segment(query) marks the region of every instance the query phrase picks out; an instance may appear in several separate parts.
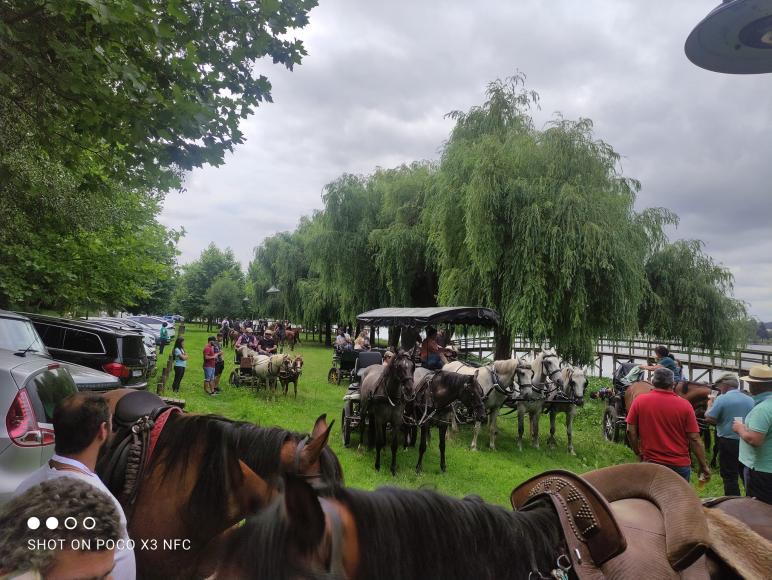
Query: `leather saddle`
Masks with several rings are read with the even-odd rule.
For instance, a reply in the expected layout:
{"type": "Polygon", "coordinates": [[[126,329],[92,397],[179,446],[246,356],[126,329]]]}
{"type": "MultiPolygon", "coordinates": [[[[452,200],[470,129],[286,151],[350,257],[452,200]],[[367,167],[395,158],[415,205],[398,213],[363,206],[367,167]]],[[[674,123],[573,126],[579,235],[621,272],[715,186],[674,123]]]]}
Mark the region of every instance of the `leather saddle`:
{"type": "Polygon", "coordinates": [[[132,481],[127,489],[127,470],[132,454],[136,455],[136,440],[141,442],[140,457],[135,459],[141,462],[144,458],[147,446],[147,436],[156,418],[170,406],[156,394],[148,391],[133,391],[125,395],[117,402],[113,415],[113,434],[105,452],[100,457],[96,467],[96,472],[111,492],[123,503],[134,492],[130,488],[137,481],[132,481]]]}
{"type": "Polygon", "coordinates": [[[658,465],[641,463],[615,466],[590,472],[581,477],[567,471],[559,470],[546,472],[523,483],[512,492],[511,501],[515,509],[523,509],[531,502],[545,498],[551,501],[559,517],[574,572],[581,579],[630,578],[707,578],[708,574],[703,555],[709,543],[708,529],[700,500],[686,482],[671,470],[658,465]]]}

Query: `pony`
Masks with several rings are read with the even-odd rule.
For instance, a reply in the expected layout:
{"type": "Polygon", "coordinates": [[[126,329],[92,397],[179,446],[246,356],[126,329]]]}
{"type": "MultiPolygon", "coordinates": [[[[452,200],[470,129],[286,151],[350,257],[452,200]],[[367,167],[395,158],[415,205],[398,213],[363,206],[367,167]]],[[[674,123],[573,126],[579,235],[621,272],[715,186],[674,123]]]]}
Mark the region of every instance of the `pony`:
{"type": "Polygon", "coordinates": [[[535,449],[539,449],[539,419],[543,411],[546,399],[557,389],[554,383],[560,374],[561,370],[560,360],[554,349],[543,349],[539,354],[532,357],[524,357],[520,359],[523,366],[530,367],[533,373],[530,386],[521,387],[520,396],[517,400],[518,420],[518,435],[517,439],[518,449],[522,451],[522,439],[524,431],[524,417],[528,413],[532,445],[535,449]]]}
{"type": "MultiPolygon", "coordinates": [[[[217,548],[224,539],[223,533],[247,515],[266,505],[277,491],[278,479],[285,474],[294,474],[321,489],[342,484],[343,476],[339,461],[327,444],[331,427],[327,425],[325,415],[318,418],[309,437],[276,428],[262,428],[250,423],[238,422],[214,415],[170,413],[150,455],[133,499],[123,498],[120,490],[110,489],[122,501],[128,518],[128,531],[137,546],[162,546],[163,539],[174,538],[189,540],[189,550],[137,549],[136,554],[138,578],[191,578],[209,575],[214,568],[217,548]]],[[[104,395],[112,411],[123,397],[135,392],[130,389],[118,389],[104,395]]],[[[100,461],[111,462],[110,446],[100,461]]]]}
{"type": "Polygon", "coordinates": [[[361,404],[360,441],[364,441],[364,435],[366,419],[369,418],[371,435],[370,447],[375,439],[376,450],[375,469],[379,471],[381,451],[386,442],[386,425],[391,424],[391,474],[396,475],[397,463],[396,459],[398,439],[402,424],[405,402],[413,397],[415,364],[407,353],[401,351],[385,366],[372,365],[363,376],[360,390],[361,404]]]}
{"type": "Polygon", "coordinates": [[[477,424],[483,421],[486,415],[481,388],[474,375],[462,374],[446,371],[430,371],[424,368],[417,368],[414,373],[415,399],[406,405],[404,422],[413,430],[420,427],[421,437],[416,473],[421,473],[423,457],[426,450],[429,430],[432,425],[437,425],[439,432],[440,467],[442,472],[446,472],[445,446],[447,429],[451,422],[454,401],[461,400],[472,412],[477,424]]]}
{"type": "Polygon", "coordinates": [[[421,580],[429,578],[530,578],[550,578],[563,545],[562,530],[556,511],[547,501],[534,502],[534,507],[520,513],[485,503],[477,497],[452,498],[430,490],[410,490],[386,487],[373,492],[339,488],[330,498],[318,498],[304,482],[289,479],[284,491],[270,506],[251,518],[233,533],[225,547],[216,578],[269,578],[273,580],[287,580],[297,578],[326,578],[382,580],[421,580]]]}
{"type": "Polygon", "coordinates": [[[548,440],[548,445],[551,449],[556,447],[555,432],[555,422],[557,413],[564,412],[566,416],[566,427],[568,450],[571,455],[576,455],[572,442],[573,428],[573,422],[577,412],[577,407],[583,404],[584,391],[587,385],[587,380],[583,369],[566,366],[561,369],[560,377],[557,382],[558,388],[547,397],[545,402],[550,418],[550,436],[548,440]]]}
{"type": "Polygon", "coordinates": [[[238,350],[242,358],[247,357],[251,357],[252,361],[252,371],[254,375],[265,382],[268,389],[269,398],[276,399],[276,392],[277,380],[282,372],[286,372],[288,368],[290,357],[286,354],[278,354],[269,356],[265,355],[261,355],[246,346],[241,346],[238,350]]]}
{"type": "Polygon", "coordinates": [[[297,388],[298,380],[302,372],[302,368],[304,363],[302,355],[297,355],[294,359],[290,359],[286,372],[279,375],[279,379],[283,389],[283,394],[286,396],[288,392],[289,385],[292,384],[294,391],[294,397],[297,398],[297,388]]]}
{"type": "MultiPolygon", "coordinates": [[[[508,398],[519,395],[519,387],[518,372],[522,370],[523,364],[517,359],[510,359],[506,360],[497,360],[484,367],[476,368],[457,361],[446,364],[442,370],[448,372],[453,372],[465,375],[477,375],[477,381],[482,389],[484,406],[488,416],[489,440],[489,448],[495,451],[495,441],[498,434],[497,423],[497,418],[501,408],[508,398]]],[[[477,441],[481,426],[481,421],[476,421],[470,449],[477,450],[477,441]]]]}

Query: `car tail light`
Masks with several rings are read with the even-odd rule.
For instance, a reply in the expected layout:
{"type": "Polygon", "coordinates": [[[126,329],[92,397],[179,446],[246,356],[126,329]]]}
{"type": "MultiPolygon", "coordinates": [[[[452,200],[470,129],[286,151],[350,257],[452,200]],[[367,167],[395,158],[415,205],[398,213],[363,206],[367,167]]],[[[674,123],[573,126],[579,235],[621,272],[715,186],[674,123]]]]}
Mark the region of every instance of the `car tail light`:
{"type": "Polygon", "coordinates": [[[131,373],[131,369],[123,364],[116,362],[111,362],[103,365],[103,370],[108,373],[114,376],[121,378],[126,378],[130,377],[131,373]]]}
{"type": "Polygon", "coordinates": [[[26,390],[22,389],[17,394],[6,416],[6,427],[11,441],[18,446],[25,447],[45,446],[54,443],[54,433],[52,429],[41,426],[37,420],[26,390]]]}

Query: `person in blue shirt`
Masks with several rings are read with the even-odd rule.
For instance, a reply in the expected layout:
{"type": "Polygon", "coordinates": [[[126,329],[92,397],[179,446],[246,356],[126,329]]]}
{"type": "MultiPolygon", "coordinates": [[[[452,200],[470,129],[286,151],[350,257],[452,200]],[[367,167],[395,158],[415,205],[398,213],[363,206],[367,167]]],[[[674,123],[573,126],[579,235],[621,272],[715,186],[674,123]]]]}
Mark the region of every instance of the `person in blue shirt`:
{"type": "Polygon", "coordinates": [[[168,324],[167,322],[163,322],[161,327],[159,331],[159,354],[163,354],[164,348],[170,341],[169,337],[168,324]]]}
{"type": "Polygon", "coordinates": [[[716,426],[717,440],[720,467],[719,472],[724,484],[724,495],[731,496],[740,496],[739,481],[743,479],[742,471],[739,461],[740,436],[732,430],[733,421],[737,417],[745,418],[754,405],[753,399],[739,389],[739,377],[733,373],[726,373],[716,381],[715,386],[721,394],[717,397],[710,395],[705,420],[709,423],[716,426]]]}
{"type": "Polygon", "coordinates": [[[639,368],[650,371],[653,371],[659,368],[666,368],[673,372],[675,384],[682,380],[682,373],[681,368],[669,351],[666,346],[657,346],[654,350],[654,354],[657,362],[653,365],[640,364],[639,368]]]}

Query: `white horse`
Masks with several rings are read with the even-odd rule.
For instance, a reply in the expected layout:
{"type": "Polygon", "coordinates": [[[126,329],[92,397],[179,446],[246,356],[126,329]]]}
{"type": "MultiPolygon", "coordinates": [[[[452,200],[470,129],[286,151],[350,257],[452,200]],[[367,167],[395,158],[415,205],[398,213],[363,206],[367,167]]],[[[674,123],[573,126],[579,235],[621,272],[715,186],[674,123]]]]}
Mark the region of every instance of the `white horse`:
{"type": "MultiPolygon", "coordinates": [[[[495,450],[495,440],[498,433],[497,424],[497,417],[501,408],[508,397],[518,395],[520,391],[520,385],[525,383],[530,384],[530,369],[524,368],[518,359],[510,359],[506,360],[497,360],[487,366],[478,368],[467,365],[459,361],[454,361],[443,366],[443,371],[452,372],[465,375],[477,375],[477,380],[482,389],[484,406],[488,416],[489,436],[489,446],[491,450],[495,450]]],[[[481,426],[481,422],[475,422],[473,438],[470,447],[473,451],[477,449],[477,441],[481,426]]]]}
{"type": "Polygon", "coordinates": [[[554,386],[552,381],[557,380],[561,367],[560,360],[554,349],[549,348],[532,357],[528,356],[521,357],[520,362],[524,365],[529,366],[533,372],[533,376],[530,387],[522,388],[517,402],[518,416],[518,449],[522,451],[522,439],[524,431],[524,423],[525,413],[529,415],[531,439],[533,447],[539,449],[539,421],[545,402],[554,386]]]}
{"type": "Polygon", "coordinates": [[[574,418],[577,412],[577,406],[583,404],[583,394],[587,384],[587,379],[583,370],[569,366],[564,366],[561,370],[557,389],[551,392],[546,402],[549,409],[550,421],[550,436],[547,444],[552,448],[556,447],[555,432],[555,421],[557,413],[562,412],[566,413],[566,425],[568,448],[569,454],[576,455],[572,441],[572,431],[574,418]]]}
{"type": "Polygon", "coordinates": [[[280,354],[269,356],[259,354],[246,346],[242,346],[238,349],[242,358],[247,357],[252,359],[252,371],[255,376],[264,381],[269,390],[269,397],[276,399],[276,392],[277,380],[281,371],[284,367],[288,367],[290,358],[288,354],[280,354]]]}

